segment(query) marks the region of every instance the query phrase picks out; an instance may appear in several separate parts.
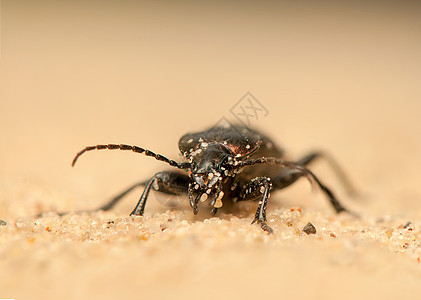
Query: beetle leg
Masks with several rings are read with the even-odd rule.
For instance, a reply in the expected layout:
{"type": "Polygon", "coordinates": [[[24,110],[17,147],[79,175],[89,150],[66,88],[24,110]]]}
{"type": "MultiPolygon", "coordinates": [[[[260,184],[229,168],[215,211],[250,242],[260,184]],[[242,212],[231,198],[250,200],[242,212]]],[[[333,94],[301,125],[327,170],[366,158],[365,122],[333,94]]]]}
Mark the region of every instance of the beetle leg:
{"type": "MultiPolygon", "coordinates": [[[[102,210],[103,211],[107,211],[113,208],[120,200],[134,189],[137,187],[146,185],[148,181],[142,181],[144,182],[139,182],[131,186],[125,190],[108,201],[108,202],[101,206],[95,209],[90,210],[78,211],[74,213],[82,213],[86,212],[90,213],[95,212],[102,210]]],[[[59,212],[57,213],[60,217],[61,216],[68,214],[70,212],[59,212]]],[[[43,213],[41,213],[36,216],[41,218],[42,214],[43,213]]]]}
{"type": "Polygon", "coordinates": [[[264,177],[256,177],[248,183],[243,186],[239,194],[239,201],[257,199],[255,198],[261,197],[255,216],[254,221],[253,219],[252,224],[256,222],[260,224],[263,230],[269,233],[273,232],[272,228],[267,224],[266,211],[269,195],[270,190],[272,186],[270,178],[264,177]]]}
{"type": "MultiPolygon", "coordinates": [[[[281,189],[287,187],[293,183],[302,176],[306,176],[310,180],[316,183],[323,192],[329,199],[330,202],[338,214],[339,212],[346,211],[350,213],[345,207],[344,208],[336,198],[329,188],[322,183],[315,174],[305,167],[297,163],[282,160],[278,158],[272,157],[260,157],[262,158],[251,159],[241,162],[237,164],[237,168],[244,166],[251,166],[257,164],[263,164],[280,165],[288,169],[282,172],[272,180],[276,178],[277,185],[277,189],[281,189]]],[[[352,215],[357,216],[355,213],[351,213],[352,215]]]]}
{"type": "Polygon", "coordinates": [[[134,189],[137,187],[144,186],[146,185],[148,181],[141,181],[143,182],[139,182],[131,186],[125,190],[108,201],[108,202],[93,211],[98,211],[100,210],[107,211],[113,208],[120,200],[134,189]]]}
{"type": "Polygon", "coordinates": [[[192,187],[192,183],[189,183],[188,187],[188,191],[187,191],[189,199],[190,206],[194,209],[193,210],[194,215],[197,215],[199,211],[198,206],[199,200],[201,195],[200,193],[195,197],[194,198],[192,187]]]}
{"type": "Polygon", "coordinates": [[[351,182],[348,177],[338,163],[328,153],[321,151],[315,151],[308,154],[296,162],[298,163],[298,164],[306,166],[315,160],[315,159],[322,158],[326,160],[334,172],[341,182],[348,194],[352,196],[356,196],[358,194],[355,188],[351,182]]]}
{"type": "Polygon", "coordinates": [[[136,206],[130,215],[143,215],[147,199],[150,191],[152,187],[157,191],[167,194],[176,195],[187,193],[189,183],[191,179],[186,175],[178,172],[168,171],[164,171],[156,174],[146,183],[146,186],[136,206]]]}
{"type": "MultiPolygon", "coordinates": [[[[272,178],[273,185],[273,189],[276,190],[282,189],[287,187],[295,182],[300,178],[306,174],[298,172],[290,171],[288,172],[283,172],[277,176],[272,178]]],[[[313,178],[321,189],[323,193],[327,196],[331,204],[337,213],[344,211],[349,212],[336,198],[331,190],[326,186],[313,174],[313,178]]]]}

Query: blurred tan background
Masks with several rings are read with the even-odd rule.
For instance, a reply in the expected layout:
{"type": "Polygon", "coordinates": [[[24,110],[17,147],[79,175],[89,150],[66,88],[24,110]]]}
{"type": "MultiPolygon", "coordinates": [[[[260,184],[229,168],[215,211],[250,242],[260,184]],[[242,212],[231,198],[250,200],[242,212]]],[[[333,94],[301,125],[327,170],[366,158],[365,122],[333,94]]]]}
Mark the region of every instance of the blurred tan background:
{"type": "MultiPolygon", "coordinates": [[[[420,174],[421,130],[421,5],[416,1],[375,1],[229,2],[179,1],[2,1],[1,5],[0,123],[2,143],[0,150],[1,219],[11,223],[18,217],[30,216],[44,209],[75,210],[93,207],[132,182],[146,178],[166,166],[152,159],[128,153],[104,152],[90,153],[80,159],[76,168],[69,167],[73,156],[84,146],[101,143],[128,143],[144,147],[178,160],[178,138],[186,132],[204,129],[224,117],[234,120],[230,110],[247,91],[251,92],[270,113],[254,121],[254,125],[285,146],[294,158],[314,148],[328,150],[341,163],[364,196],[358,200],[347,199],[330,170],[322,163],[314,167],[349,205],[364,215],[403,215],[407,218],[420,218],[421,200],[420,174]]],[[[329,212],[329,208],[321,196],[304,187],[273,195],[273,199],[287,198],[280,206],[306,205],[329,212]],[[307,195],[304,200],[284,195],[307,195]],[[309,204],[308,198],[316,198],[309,204]]],[[[115,210],[123,215],[129,213],[138,198],[138,193],[115,210]]]]}
{"type": "Polygon", "coordinates": [[[232,119],[229,110],[249,90],[269,111],[268,116],[253,123],[282,143],[294,154],[300,155],[310,148],[321,147],[330,151],[349,169],[360,186],[373,187],[387,183],[391,190],[417,188],[421,127],[418,119],[420,108],[421,33],[420,6],[413,2],[357,2],[353,3],[315,2],[288,3],[262,2],[229,3],[108,1],[2,1],[1,19],[1,125],[3,145],[0,150],[3,177],[15,176],[42,180],[59,185],[60,189],[80,191],[78,179],[91,180],[90,185],[104,189],[104,196],[126,182],[144,176],[163,166],[149,159],[121,153],[91,153],[81,161],[76,170],[69,167],[73,155],[85,145],[113,142],[137,144],[174,158],[178,156],[177,141],[186,132],[207,127],[225,116],[232,119]],[[398,180],[404,175],[408,181],[398,180]]]}

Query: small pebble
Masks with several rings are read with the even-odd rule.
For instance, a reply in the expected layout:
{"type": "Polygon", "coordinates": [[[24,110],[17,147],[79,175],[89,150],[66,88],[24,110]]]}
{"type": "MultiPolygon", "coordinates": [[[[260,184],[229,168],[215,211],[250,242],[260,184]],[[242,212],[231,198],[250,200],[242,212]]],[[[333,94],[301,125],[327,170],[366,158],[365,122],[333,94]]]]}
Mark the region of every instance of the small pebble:
{"type": "Polygon", "coordinates": [[[302,229],[302,231],[309,235],[310,234],[316,234],[316,229],[312,223],[308,222],[306,226],[302,229]]]}
{"type": "Polygon", "coordinates": [[[5,226],[8,224],[6,222],[0,219],[0,226],[5,226]]]}
{"type": "Polygon", "coordinates": [[[410,221],[409,221],[402,227],[406,229],[408,227],[413,223],[410,221]]]}

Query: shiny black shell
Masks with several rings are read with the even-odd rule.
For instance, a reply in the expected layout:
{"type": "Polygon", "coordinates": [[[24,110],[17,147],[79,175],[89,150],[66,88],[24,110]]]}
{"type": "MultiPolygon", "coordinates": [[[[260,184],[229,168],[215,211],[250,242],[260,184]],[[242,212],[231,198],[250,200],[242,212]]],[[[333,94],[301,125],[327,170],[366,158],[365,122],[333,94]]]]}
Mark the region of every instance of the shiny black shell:
{"type": "MultiPolygon", "coordinates": [[[[232,125],[228,127],[216,126],[200,132],[192,133],[188,133],[181,137],[179,141],[179,148],[182,154],[186,157],[192,152],[201,147],[202,143],[218,143],[226,145],[231,151],[233,155],[237,160],[241,160],[249,158],[270,157],[283,158],[284,152],[280,147],[276,146],[270,138],[263,134],[257,131],[241,125],[232,125]]],[[[251,167],[247,167],[238,179],[247,180],[260,176],[267,176],[269,177],[278,175],[282,167],[275,165],[256,165],[251,167]]]]}
{"type": "Polygon", "coordinates": [[[203,143],[218,143],[226,145],[232,152],[234,156],[244,157],[249,155],[258,149],[259,149],[263,141],[263,136],[256,131],[255,131],[243,126],[232,126],[228,127],[213,127],[207,130],[199,132],[186,134],[179,139],[179,148],[183,155],[186,156],[191,152],[198,149],[203,143]]]}

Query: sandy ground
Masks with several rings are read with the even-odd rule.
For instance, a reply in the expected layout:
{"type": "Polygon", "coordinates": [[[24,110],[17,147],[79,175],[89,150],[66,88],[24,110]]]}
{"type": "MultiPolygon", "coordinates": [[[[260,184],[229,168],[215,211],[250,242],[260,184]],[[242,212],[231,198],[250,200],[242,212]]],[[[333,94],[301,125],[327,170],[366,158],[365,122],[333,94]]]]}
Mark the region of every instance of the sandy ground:
{"type": "Polygon", "coordinates": [[[292,4],[282,3],[244,4],[144,3],[124,2],[6,1],[1,1],[0,125],[2,135],[0,182],[0,253],[0,298],[29,299],[107,299],[158,296],[164,298],[244,298],[391,299],[413,297],[421,292],[421,196],[420,177],[421,125],[419,119],[421,108],[421,29],[420,6],[414,2],[355,3],[347,5],[327,2],[292,4]],[[336,215],[320,192],[303,180],[284,191],[272,193],[267,218],[275,233],[269,236],[256,225],[251,225],[257,203],[242,203],[211,218],[205,205],[195,217],[183,197],[170,199],[151,193],[144,217],[128,217],[142,190],[133,191],[113,211],[59,216],[54,212],[87,210],[96,207],[129,185],[168,167],[162,163],[136,154],[109,152],[91,152],[82,157],[75,168],[69,167],[73,156],[84,146],[101,143],[125,143],[138,145],[179,160],[177,141],[182,134],[213,125],[224,118],[231,122],[242,116],[234,109],[247,106],[240,100],[249,90],[258,100],[262,109],[250,121],[286,148],[291,158],[296,159],[313,149],[323,149],[332,154],[346,171],[359,192],[359,197],[349,197],[325,161],[314,162],[311,169],[331,187],[343,203],[362,217],[336,215]],[[301,230],[309,221],[316,227],[316,234],[308,235],[301,230]]]}

